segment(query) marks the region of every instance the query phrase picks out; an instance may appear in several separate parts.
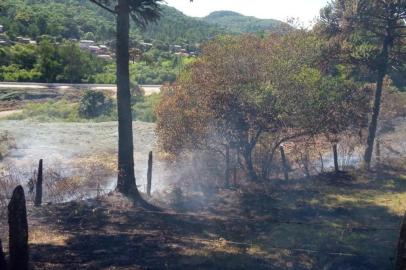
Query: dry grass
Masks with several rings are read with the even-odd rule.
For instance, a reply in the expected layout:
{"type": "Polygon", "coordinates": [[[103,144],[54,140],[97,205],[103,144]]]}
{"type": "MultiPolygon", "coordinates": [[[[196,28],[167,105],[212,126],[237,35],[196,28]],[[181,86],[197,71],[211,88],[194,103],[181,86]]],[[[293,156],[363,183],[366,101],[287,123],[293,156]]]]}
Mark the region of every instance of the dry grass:
{"type": "Polygon", "coordinates": [[[61,233],[55,230],[50,230],[48,226],[40,227],[42,226],[35,226],[37,227],[33,227],[30,229],[29,240],[29,244],[32,245],[46,245],[61,246],[65,246],[69,237],[70,236],[65,233],[61,233]]]}

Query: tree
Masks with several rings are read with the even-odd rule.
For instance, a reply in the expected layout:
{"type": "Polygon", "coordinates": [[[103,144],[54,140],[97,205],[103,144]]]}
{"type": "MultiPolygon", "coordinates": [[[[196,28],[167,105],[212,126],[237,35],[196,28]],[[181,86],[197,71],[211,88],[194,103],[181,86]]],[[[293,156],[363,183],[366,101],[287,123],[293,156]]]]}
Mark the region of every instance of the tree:
{"type": "Polygon", "coordinates": [[[101,92],[91,90],[87,90],[81,99],[79,103],[79,115],[86,118],[93,118],[97,117],[111,113],[113,105],[112,100],[101,92]]]}
{"type": "Polygon", "coordinates": [[[42,78],[46,83],[55,81],[57,75],[60,71],[61,67],[58,61],[59,60],[58,53],[56,46],[47,39],[43,39],[45,40],[41,41],[37,49],[38,57],[36,67],[42,74],[42,78]]]}
{"type": "Polygon", "coordinates": [[[64,81],[68,81],[70,83],[81,83],[82,79],[87,77],[92,71],[92,67],[91,62],[87,54],[81,51],[79,47],[76,43],[69,41],[65,41],[59,48],[60,61],[62,62],[63,70],[61,76],[64,81]]]}
{"type": "Polygon", "coordinates": [[[310,110],[314,110],[311,103],[321,81],[321,75],[315,76],[313,70],[304,67],[311,62],[312,51],[317,52],[315,44],[300,33],[289,37],[279,37],[274,35],[264,39],[249,35],[240,37],[226,36],[217,38],[204,46],[202,56],[183,71],[175,86],[163,92],[163,96],[157,108],[157,132],[160,145],[164,151],[175,154],[187,149],[210,151],[221,155],[225,161],[225,177],[227,181],[230,150],[242,157],[240,167],[244,169],[250,181],[256,181],[267,176],[270,162],[273,154],[282,142],[304,134],[307,130],[316,129],[308,124],[318,122],[309,120],[310,110]]]}
{"type": "Polygon", "coordinates": [[[385,76],[388,75],[391,70],[403,65],[406,54],[405,46],[406,28],[406,0],[335,0],[322,10],[319,25],[323,33],[339,42],[345,60],[359,67],[366,64],[376,84],[375,95],[372,115],[369,127],[367,143],[364,158],[367,168],[370,167],[381,104],[382,89],[385,76]]]}
{"type": "Polygon", "coordinates": [[[162,0],[89,0],[107,11],[116,15],[116,52],[117,98],[118,120],[118,131],[119,135],[118,142],[118,171],[117,190],[125,194],[131,194],[138,198],[139,194],[136,185],[134,171],[133,142],[132,116],[129,71],[129,43],[130,15],[138,26],[144,26],[151,22],[156,21],[160,15],[160,9],[159,4],[162,0]]]}
{"type": "Polygon", "coordinates": [[[321,131],[332,145],[334,161],[335,173],[339,172],[337,145],[342,137],[343,134],[348,134],[352,135],[357,134],[362,134],[362,130],[367,126],[367,121],[368,117],[370,100],[368,88],[360,89],[354,82],[345,80],[339,77],[327,77],[323,83],[322,90],[319,101],[322,106],[319,114],[323,115],[323,123],[321,131]]]}

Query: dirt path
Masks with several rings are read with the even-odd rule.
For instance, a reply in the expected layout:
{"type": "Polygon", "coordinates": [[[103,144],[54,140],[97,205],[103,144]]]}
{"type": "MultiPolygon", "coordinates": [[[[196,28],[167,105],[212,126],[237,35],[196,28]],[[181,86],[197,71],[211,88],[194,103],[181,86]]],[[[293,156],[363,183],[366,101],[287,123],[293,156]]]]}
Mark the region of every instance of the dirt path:
{"type": "MultiPolygon", "coordinates": [[[[116,92],[116,85],[110,84],[61,84],[57,83],[53,84],[39,83],[20,83],[4,82],[0,82],[0,89],[9,89],[14,91],[25,90],[40,90],[44,91],[51,90],[61,91],[65,91],[88,90],[86,89],[95,90],[102,90],[116,92]]],[[[154,93],[159,93],[162,85],[140,85],[140,87],[144,89],[146,96],[150,95],[154,93]]]]}
{"type": "Polygon", "coordinates": [[[0,111],[0,118],[4,118],[13,114],[20,113],[23,111],[21,110],[9,110],[5,111],[0,111]]]}

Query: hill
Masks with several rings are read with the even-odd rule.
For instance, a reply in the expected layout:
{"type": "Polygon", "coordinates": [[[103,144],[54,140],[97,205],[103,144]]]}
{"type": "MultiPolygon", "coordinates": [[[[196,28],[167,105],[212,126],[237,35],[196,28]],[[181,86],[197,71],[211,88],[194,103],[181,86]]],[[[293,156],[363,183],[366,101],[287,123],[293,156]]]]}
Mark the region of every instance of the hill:
{"type": "Polygon", "coordinates": [[[177,9],[164,5],[162,7],[162,17],[157,23],[149,25],[146,30],[139,33],[145,38],[153,39],[168,43],[198,43],[211,38],[219,34],[229,32],[228,29],[219,25],[204,21],[197,18],[190,17],[185,15],[177,9]]]}
{"type": "Polygon", "coordinates": [[[271,19],[259,19],[255,17],[247,16],[234,12],[229,11],[217,11],[210,14],[202,19],[203,21],[208,23],[217,25],[235,33],[244,33],[246,32],[251,33],[260,31],[264,31],[273,30],[282,26],[288,26],[287,24],[277,20],[271,19]]]}
{"type": "MultiPolygon", "coordinates": [[[[0,5],[0,24],[4,25],[8,35],[13,39],[18,36],[30,37],[35,39],[42,35],[49,35],[61,39],[93,39],[99,41],[105,41],[114,40],[114,33],[115,27],[114,16],[98,7],[87,0],[1,0],[0,5]]],[[[170,6],[162,5],[162,18],[156,23],[149,26],[143,31],[136,27],[132,27],[132,40],[151,39],[170,44],[179,43],[199,43],[222,33],[235,33],[252,32],[275,29],[284,23],[274,20],[263,20],[228,11],[215,12],[202,19],[190,17],[170,6]]]]}

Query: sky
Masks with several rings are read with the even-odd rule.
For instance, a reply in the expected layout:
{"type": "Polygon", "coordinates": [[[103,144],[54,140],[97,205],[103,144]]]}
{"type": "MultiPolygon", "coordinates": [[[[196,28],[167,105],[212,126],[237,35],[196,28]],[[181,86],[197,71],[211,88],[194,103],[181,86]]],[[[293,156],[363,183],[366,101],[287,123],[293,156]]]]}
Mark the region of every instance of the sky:
{"type": "Polygon", "coordinates": [[[319,14],[319,10],[327,4],[328,0],[195,0],[191,4],[189,0],[166,0],[167,4],[178,9],[187,15],[197,17],[203,17],[214,11],[223,10],[231,10],[246,15],[266,19],[276,19],[286,21],[291,18],[298,19],[302,23],[306,25],[311,24],[311,21],[319,14]]]}

